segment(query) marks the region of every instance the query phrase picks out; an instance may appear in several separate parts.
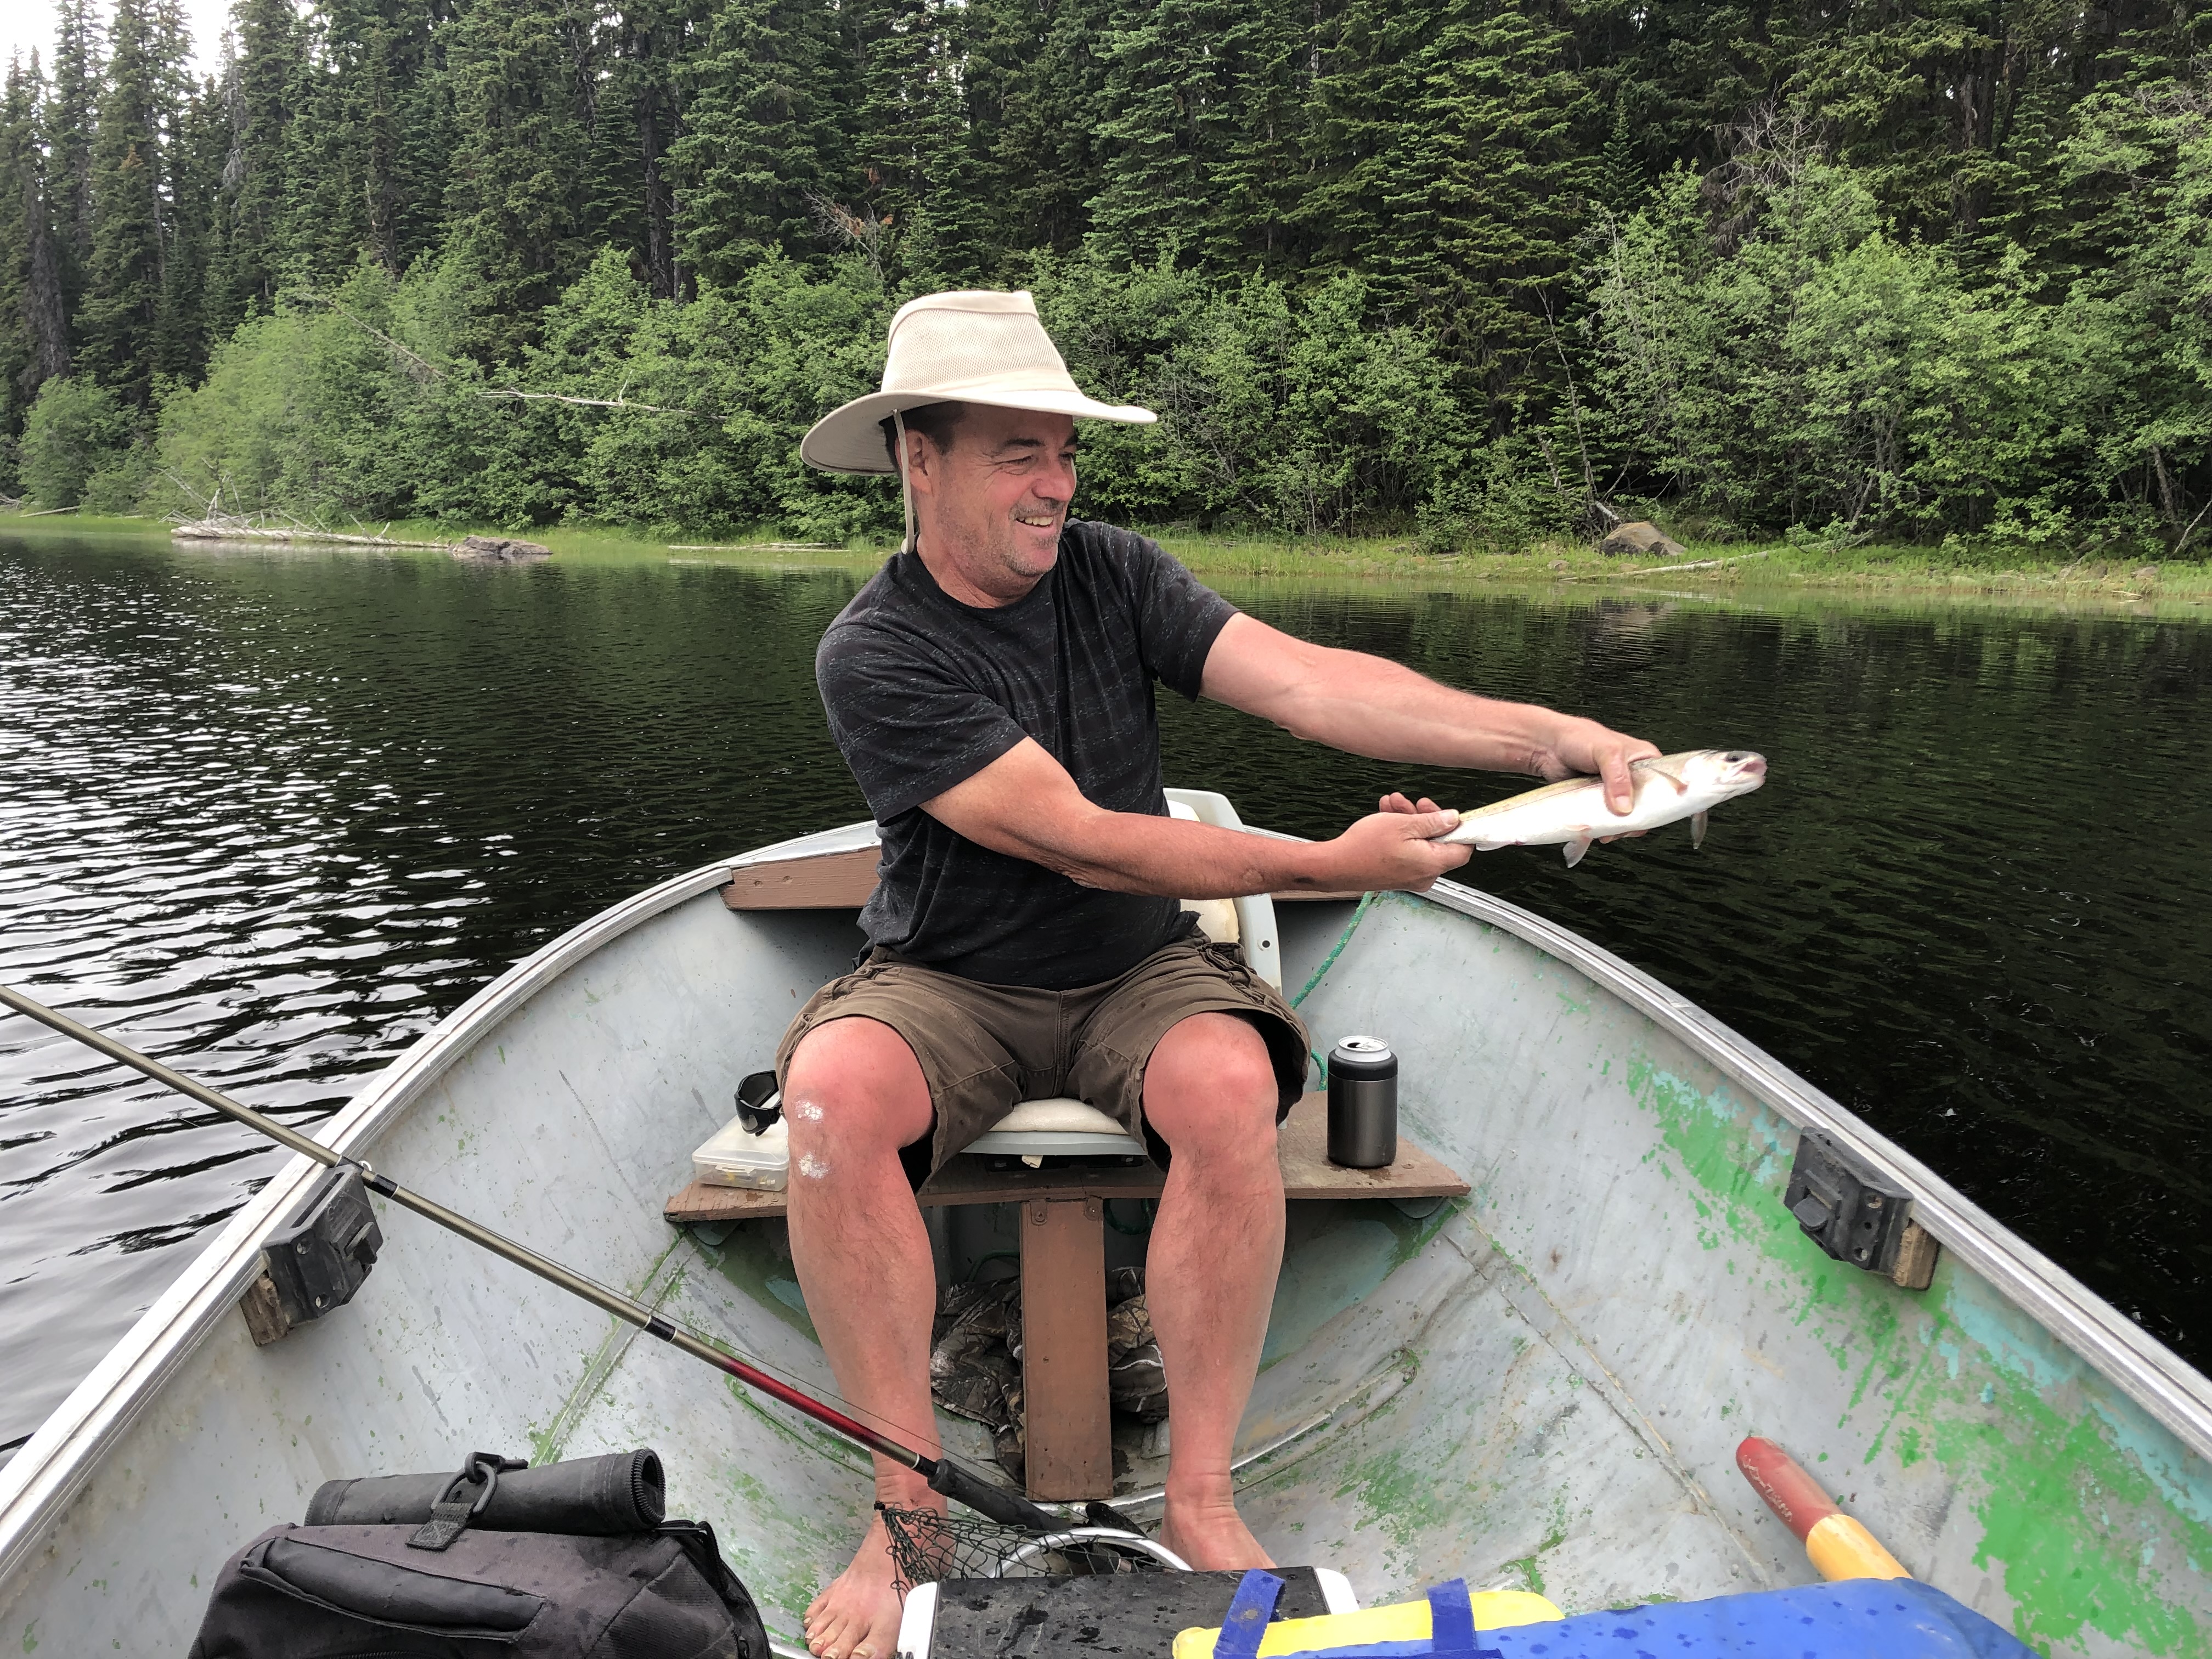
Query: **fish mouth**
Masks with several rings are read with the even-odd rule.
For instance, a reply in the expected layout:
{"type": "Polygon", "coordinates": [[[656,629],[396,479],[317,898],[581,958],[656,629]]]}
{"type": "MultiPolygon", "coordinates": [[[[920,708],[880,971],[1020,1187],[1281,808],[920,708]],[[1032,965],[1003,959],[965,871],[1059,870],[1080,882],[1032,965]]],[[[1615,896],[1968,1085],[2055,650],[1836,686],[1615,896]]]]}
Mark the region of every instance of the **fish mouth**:
{"type": "Polygon", "coordinates": [[[1722,757],[1725,769],[1723,777],[1723,783],[1744,789],[1756,788],[1762,786],[1768,770],[1768,763],[1761,755],[1749,751],[1725,751],[1722,757]]]}

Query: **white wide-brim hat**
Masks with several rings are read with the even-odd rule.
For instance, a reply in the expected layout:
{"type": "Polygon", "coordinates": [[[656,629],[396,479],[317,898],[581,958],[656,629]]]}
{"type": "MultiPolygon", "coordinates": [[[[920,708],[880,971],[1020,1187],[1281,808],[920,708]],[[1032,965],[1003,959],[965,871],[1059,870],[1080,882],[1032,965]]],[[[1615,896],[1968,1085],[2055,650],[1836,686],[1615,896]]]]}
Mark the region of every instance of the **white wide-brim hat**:
{"type": "Polygon", "coordinates": [[[890,474],[896,471],[879,423],[896,412],[937,403],[956,401],[1140,425],[1156,421],[1155,412],[1140,407],[1103,404],[1088,397],[1076,386],[1040,319],[1030,292],[955,291],[920,297],[903,306],[892,319],[881,390],[844,404],[817,422],[800,443],[802,459],[817,468],[844,473],[890,474]]]}

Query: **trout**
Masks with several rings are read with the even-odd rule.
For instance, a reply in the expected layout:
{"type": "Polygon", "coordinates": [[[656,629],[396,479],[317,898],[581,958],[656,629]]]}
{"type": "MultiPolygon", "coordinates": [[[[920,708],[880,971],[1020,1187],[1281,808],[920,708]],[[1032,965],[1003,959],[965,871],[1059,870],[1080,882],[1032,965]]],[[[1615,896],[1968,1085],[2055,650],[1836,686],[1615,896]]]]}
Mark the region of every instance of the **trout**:
{"type": "Polygon", "coordinates": [[[1487,851],[1510,846],[1563,844],[1567,866],[1578,864],[1595,840],[1649,830],[1688,817],[1692,825],[1693,847],[1701,846],[1712,806],[1762,787],[1768,766],[1761,755],[1742,750],[1700,750],[1641,759],[1630,763],[1634,803],[1629,813],[1617,816],[1607,806],[1602,781],[1589,776],[1565,780],[1460,814],[1460,825],[1438,839],[1487,851]]]}

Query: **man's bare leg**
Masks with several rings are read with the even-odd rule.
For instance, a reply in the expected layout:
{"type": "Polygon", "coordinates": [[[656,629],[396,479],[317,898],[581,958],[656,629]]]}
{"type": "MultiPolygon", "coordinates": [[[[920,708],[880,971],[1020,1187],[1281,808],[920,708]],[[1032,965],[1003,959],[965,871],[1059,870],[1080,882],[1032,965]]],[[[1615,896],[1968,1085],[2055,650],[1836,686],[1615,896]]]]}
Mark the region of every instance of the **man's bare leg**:
{"type": "MultiPolygon", "coordinates": [[[[928,1373],[929,1341],[936,1301],[935,1272],[927,1236],[897,1152],[930,1131],[932,1108],[927,1085],[912,1050],[890,1026],[857,1016],[818,1025],[800,1042],[787,1067],[785,1097],[791,1157],[787,1212],[793,1258],[805,1303],[844,1401],[865,1420],[933,1456],[939,1452],[928,1373]]],[[[822,1659],[891,1659],[901,1610],[880,1520],[872,1522],[853,1564],[817,1596],[805,1615],[809,1650],[822,1659]]],[[[913,1471],[877,1457],[877,1498],[894,1506],[943,1508],[943,1502],[913,1471]]]]}
{"type": "Polygon", "coordinates": [[[1273,1565],[1237,1513],[1229,1474],[1233,1442],[1256,1373],[1282,1255],[1285,1203],[1273,1127],[1278,1091],[1264,1041],[1253,1025],[1236,1015],[1208,1012],[1180,1021],[1155,1048],[1144,1079],[1145,1115],[1173,1152],[1148,1250],[1146,1299],[1164,1359],[1171,1409],[1171,1448],[1162,1540],[1196,1568],[1221,1570],[1273,1565]]]}

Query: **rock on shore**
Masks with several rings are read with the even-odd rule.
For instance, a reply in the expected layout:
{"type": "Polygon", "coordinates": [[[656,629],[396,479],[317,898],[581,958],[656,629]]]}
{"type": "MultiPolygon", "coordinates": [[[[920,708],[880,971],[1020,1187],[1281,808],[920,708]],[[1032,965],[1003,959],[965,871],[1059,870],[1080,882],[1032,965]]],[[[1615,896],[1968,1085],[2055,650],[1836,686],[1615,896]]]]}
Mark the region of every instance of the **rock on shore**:
{"type": "Polygon", "coordinates": [[[455,558],[485,562],[513,563],[551,557],[551,549],[543,544],[520,539],[470,535],[452,548],[452,554],[455,558]]]}
{"type": "Polygon", "coordinates": [[[1680,557],[1687,550],[1647,520],[1620,524],[1606,536],[1600,547],[1601,553],[1612,556],[1639,555],[1674,558],[1680,557]]]}

